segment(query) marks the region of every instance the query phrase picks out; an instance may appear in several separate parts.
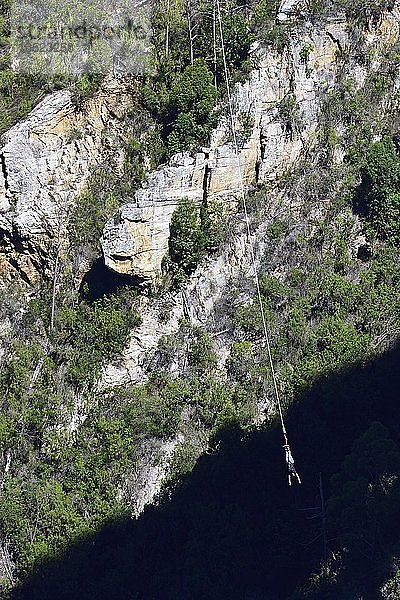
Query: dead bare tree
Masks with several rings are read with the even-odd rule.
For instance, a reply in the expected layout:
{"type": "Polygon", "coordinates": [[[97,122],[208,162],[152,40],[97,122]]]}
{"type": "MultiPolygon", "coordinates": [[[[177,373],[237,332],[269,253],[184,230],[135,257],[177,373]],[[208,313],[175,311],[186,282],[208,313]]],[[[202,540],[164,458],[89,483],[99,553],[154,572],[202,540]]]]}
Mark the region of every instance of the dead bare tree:
{"type": "Polygon", "coordinates": [[[54,329],[55,312],[56,306],[57,285],[60,273],[61,261],[61,254],[63,242],[63,230],[66,231],[70,217],[69,210],[68,211],[69,201],[67,196],[62,203],[57,203],[58,207],[57,241],[56,242],[55,254],[52,283],[51,306],[50,326],[50,330],[54,329]]]}
{"type": "Polygon", "coordinates": [[[216,17],[216,2],[217,1],[213,0],[213,8],[212,23],[213,45],[213,61],[214,79],[214,83],[216,89],[217,87],[217,50],[216,17]]]}
{"type": "Polygon", "coordinates": [[[186,0],[185,5],[185,11],[187,23],[190,51],[190,61],[192,65],[194,61],[194,42],[197,35],[195,32],[196,30],[196,15],[194,7],[192,0],[186,0]]]}
{"type": "Polygon", "coordinates": [[[167,0],[166,22],[166,32],[165,51],[165,57],[168,58],[169,52],[169,31],[170,27],[169,23],[170,15],[170,0],[167,0]]]}
{"type": "Polygon", "coordinates": [[[3,575],[8,581],[12,586],[16,584],[17,580],[15,574],[15,565],[12,559],[12,553],[11,555],[10,545],[8,541],[0,541],[0,576],[3,575]]]}
{"type": "Polygon", "coordinates": [[[57,242],[55,262],[54,266],[53,275],[52,289],[51,310],[50,326],[50,330],[53,330],[54,326],[55,311],[56,291],[59,272],[60,257],[61,245],[61,219],[58,226],[57,242]]]}

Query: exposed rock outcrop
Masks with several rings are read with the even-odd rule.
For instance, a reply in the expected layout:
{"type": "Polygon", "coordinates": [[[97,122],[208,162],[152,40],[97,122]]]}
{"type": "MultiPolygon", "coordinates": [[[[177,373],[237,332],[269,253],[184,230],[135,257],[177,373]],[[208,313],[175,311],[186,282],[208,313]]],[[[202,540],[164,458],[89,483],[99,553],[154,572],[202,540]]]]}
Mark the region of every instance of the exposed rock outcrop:
{"type": "MultiPolygon", "coordinates": [[[[340,37],[344,45],[347,37],[345,20],[328,24],[323,30],[315,30],[310,24],[298,31],[283,54],[253,48],[253,61],[258,64],[245,83],[237,85],[234,94],[234,106],[238,139],[241,143],[240,160],[246,187],[250,188],[260,182],[274,180],[290,167],[312,142],[317,123],[321,95],[335,84],[337,46],[333,37],[340,37]]],[[[210,201],[236,202],[239,195],[238,161],[231,140],[229,119],[224,117],[212,135],[210,147],[193,156],[188,153],[174,155],[168,165],[162,166],[150,175],[145,185],[136,192],[134,200],[123,207],[118,215],[106,225],[101,241],[107,266],[117,272],[150,279],[160,272],[162,259],[168,250],[169,226],[172,214],[179,200],[188,197],[200,203],[205,200],[210,201]]]]}
{"type": "MultiPolygon", "coordinates": [[[[143,317],[142,323],[132,334],[129,346],[117,362],[109,365],[103,373],[102,387],[142,382],[146,379],[156,352],[160,339],[177,331],[182,318],[186,318],[195,326],[205,326],[209,332],[217,332],[225,327],[217,315],[217,308],[219,303],[223,302],[228,287],[232,288],[239,278],[242,289],[242,302],[249,301],[253,293],[253,280],[254,274],[248,250],[245,228],[243,224],[218,257],[204,265],[195,272],[186,286],[176,293],[171,293],[154,303],[145,298],[141,310],[143,317]],[[163,305],[168,304],[168,318],[164,319],[160,317],[163,305]]],[[[255,232],[258,241],[256,249],[258,258],[262,256],[265,246],[267,223],[255,232]]],[[[231,344],[223,337],[219,337],[217,346],[220,350],[220,358],[223,362],[226,349],[231,344]]],[[[176,369],[182,367],[177,360],[176,369]]],[[[273,209],[271,205],[271,218],[273,218],[273,209]]]]}
{"type": "MultiPolygon", "coordinates": [[[[84,188],[94,167],[111,161],[117,173],[123,161],[122,141],[126,135],[126,113],[132,106],[130,82],[108,78],[98,94],[81,109],[74,105],[69,91],[60,91],[47,96],[23,122],[13,127],[3,137],[0,152],[0,274],[6,279],[16,270],[25,281],[35,281],[38,273],[50,275],[59,229],[64,232],[71,206],[84,188]]],[[[253,48],[254,67],[246,83],[236,85],[234,96],[235,119],[241,148],[241,162],[247,188],[278,177],[312,146],[322,94],[334,86],[337,69],[337,54],[345,51],[349,41],[346,20],[340,16],[317,28],[310,23],[295,26],[283,54],[253,48]]],[[[107,266],[117,272],[150,280],[159,273],[162,259],[168,249],[170,219],[179,199],[187,196],[198,202],[215,200],[234,204],[238,197],[238,164],[230,138],[229,119],[225,116],[213,134],[209,147],[194,155],[187,153],[175,155],[170,162],[150,174],[145,184],[106,226],[101,240],[107,266]]],[[[399,36],[398,8],[385,14],[377,24],[371,24],[365,36],[366,43],[378,48],[399,36]]],[[[360,82],[365,73],[360,66],[354,65],[354,77],[360,82]]]]}
{"type": "Polygon", "coordinates": [[[163,480],[168,476],[169,464],[178,445],[185,440],[183,433],[178,433],[174,438],[161,442],[157,440],[153,440],[149,441],[143,445],[133,472],[126,479],[121,487],[120,493],[122,497],[126,498],[127,503],[130,507],[133,516],[138,517],[142,512],[147,504],[150,504],[161,490],[163,480]]]}
{"type": "MultiPolygon", "coordinates": [[[[352,42],[345,17],[342,13],[318,28],[309,22],[295,27],[285,50],[281,53],[253,47],[253,61],[255,66],[246,82],[236,86],[233,98],[238,139],[241,143],[240,159],[246,187],[275,179],[290,168],[299,157],[305,155],[313,145],[322,100],[327,92],[334,87],[340,63],[337,59],[346,51],[352,42]]],[[[162,259],[168,250],[169,226],[174,209],[181,198],[188,197],[198,202],[215,200],[234,203],[239,196],[238,161],[231,141],[230,120],[224,116],[212,136],[209,148],[193,156],[188,153],[174,155],[168,164],[151,173],[144,186],[136,192],[134,199],[123,207],[118,215],[107,223],[101,241],[107,266],[119,273],[151,279],[160,272],[162,259]]],[[[399,37],[399,14],[396,6],[393,11],[384,14],[379,22],[369,25],[365,43],[378,49],[399,37]]],[[[352,75],[361,86],[367,73],[360,65],[354,64],[352,75]]],[[[281,13],[288,15],[297,8],[298,3],[282,2],[281,13]]]]}
{"type": "Polygon", "coordinates": [[[111,159],[117,170],[123,159],[121,144],[124,131],[123,118],[132,103],[128,83],[107,79],[99,92],[81,108],[75,106],[70,91],[58,91],[44,98],[25,120],[11,128],[3,137],[0,152],[1,169],[0,177],[0,274],[6,279],[15,268],[23,279],[32,282],[41,274],[49,273],[53,265],[49,264],[49,252],[56,243],[59,229],[64,233],[74,200],[84,188],[95,166],[111,159]]]}
{"type": "Polygon", "coordinates": [[[286,21],[294,17],[298,13],[299,13],[301,9],[300,4],[298,0],[282,0],[279,6],[277,14],[277,20],[281,22],[286,21]]]}

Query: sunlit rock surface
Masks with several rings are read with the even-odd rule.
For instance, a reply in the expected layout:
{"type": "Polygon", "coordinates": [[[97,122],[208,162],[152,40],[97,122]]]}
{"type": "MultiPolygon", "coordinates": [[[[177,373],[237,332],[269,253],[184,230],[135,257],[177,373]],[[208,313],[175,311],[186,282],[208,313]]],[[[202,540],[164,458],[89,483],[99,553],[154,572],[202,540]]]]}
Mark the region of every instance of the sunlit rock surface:
{"type": "Polygon", "coordinates": [[[117,169],[122,162],[121,141],[123,130],[123,118],[131,103],[128,84],[108,79],[99,92],[81,108],[75,105],[69,91],[58,91],[45,97],[35,108],[25,120],[11,128],[2,138],[0,153],[1,168],[0,173],[0,275],[6,279],[14,269],[23,279],[33,282],[41,274],[52,270],[51,255],[57,242],[59,230],[65,236],[73,202],[84,188],[94,168],[111,157],[117,169]]]}

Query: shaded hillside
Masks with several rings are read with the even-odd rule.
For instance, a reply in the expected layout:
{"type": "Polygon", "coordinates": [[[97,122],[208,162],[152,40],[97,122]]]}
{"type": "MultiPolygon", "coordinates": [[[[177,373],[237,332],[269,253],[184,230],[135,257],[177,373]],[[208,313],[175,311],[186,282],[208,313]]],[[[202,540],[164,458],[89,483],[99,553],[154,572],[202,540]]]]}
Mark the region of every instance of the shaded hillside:
{"type": "Polygon", "coordinates": [[[202,458],[194,470],[172,495],[158,506],[147,509],[137,522],[130,520],[111,525],[95,536],[70,548],[58,561],[40,568],[34,577],[12,596],[13,600],[144,599],[270,599],[305,598],[347,600],[382,598],[378,590],[390,573],[391,558],[400,539],[399,477],[400,473],[400,429],[398,400],[400,348],[396,348],[370,364],[356,367],[318,382],[305,397],[299,398],[288,416],[288,425],[303,481],[302,487],[288,488],[281,450],[281,433],[275,428],[251,434],[243,441],[235,430],[227,431],[219,452],[202,458]],[[328,554],[343,555],[342,568],[337,569],[337,584],[329,583],[308,594],[293,593],[297,586],[306,584],[312,572],[318,572],[322,549],[319,519],[308,520],[303,509],[317,505],[319,471],[323,474],[328,510],[328,554]],[[337,482],[330,485],[331,476],[340,471],[352,486],[365,477],[365,463],[370,474],[367,484],[369,495],[355,494],[346,502],[349,510],[357,504],[357,514],[365,512],[362,535],[356,518],[346,526],[334,517],[333,505],[339,501],[337,482]],[[384,519],[378,520],[370,510],[384,508],[384,519]],[[385,477],[394,478],[389,488],[380,488],[385,477]],[[342,546],[345,539],[348,553],[343,554],[342,546]]]}

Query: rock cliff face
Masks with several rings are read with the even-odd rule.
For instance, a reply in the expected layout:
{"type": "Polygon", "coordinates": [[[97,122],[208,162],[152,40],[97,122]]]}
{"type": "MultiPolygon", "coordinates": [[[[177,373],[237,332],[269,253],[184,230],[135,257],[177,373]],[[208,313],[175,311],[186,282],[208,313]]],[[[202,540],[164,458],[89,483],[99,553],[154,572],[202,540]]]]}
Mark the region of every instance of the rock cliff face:
{"type": "MultiPolygon", "coordinates": [[[[248,188],[260,182],[273,182],[313,148],[323,96],[335,85],[340,52],[345,52],[350,41],[346,22],[341,18],[329,23],[321,30],[308,25],[296,35],[283,55],[261,53],[259,68],[253,70],[247,82],[236,87],[235,98],[236,119],[240,136],[240,115],[250,115],[252,126],[241,151],[241,160],[248,188]],[[295,98],[297,108],[289,124],[281,103],[290,97],[295,98]]],[[[118,271],[150,278],[158,273],[162,258],[168,250],[169,222],[177,201],[185,196],[201,202],[203,198],[236,202],[239,194],[237,171],[238,164],[229,139],[229,125],[224,118],[213,135],[210,149],[193,157],[188,154],[175,155],[169,165],[161,167],[150,176],[146,185],[136,193],[135,201],[124,206],[119,215],[106,225],[102,241],[107,266],[118,271]]],[[[180,318],[189,318],[193,325],[200,325],[217,335],[223,327],[218,316],[218,308],[235,281],[240,281],[244,301],[249,301],[253,292],[252,281],[254,274],[251,266],[244,227],[239,224],[234,235],[219,256],[199,268],[180,292],[163,299],[169,306],[169,319],[160,319],[161,303],[144,300],[142,325],[133,332],[129,346],[117,363],[109,365],[104,372],[102,385],[106,387],[144,380],[155,356],[160,338],[178,331],[180,318]]],[[[276,194],[272,189],[263,224],[253,230],[257,261],[263,255],[267,226],[277,210],[295,213],[298,199],[276,194]]],[[[374,48],[392,42],[399,37],[398,9],[385,15],[377,25],[368,31],[367,44],[374,48]]],[[[222,364],[228,354],[231,338],[223,334],[215,338],[222,364]]],[[[362,85],[369,71],[355,64],[348,67],[358,86],[362,85]]],[[[356,246],[366,241],[355,231],[354,240],[348,242],[356,246]]],[[[315,218],[319,209],[315,206],[315,218]]]]}
{"type": "MultiPolygon", "coordinates": [[[[237,135],[241,143],[240,161],[247,189],[259,183],[273,180],[289,169],[299,157],[307,153],[314,143],[319,111],[324,94],[334,87],[340,63],[340,55],[346,53],[351,42],[344,15],[333,18],[320,28],[307,22],[293,32],[286,48],[280,53],[253,47],[253,61],[256,66],[245,83],[237,85],[233,96],[237,135]]],[[[239,194],[238,161],[231,141],[230,120],[224,117],[212,136],[210,147],[194,155],[187,153],[174,155],[168,164],[151,173],[143,187],[136,192],[134,199],[123,207],[118,215],[108,222],[101,239],[106,265],[118,273],[151,279],[160,272],[162,259],[168,250],[169,228],[172,214],[179,200],[186,197],[199,203],[208,201],[236,202],[239,194]]],[[[384,15],[378,23],[371,23],[366,34],[366,45],[377,49],[399,37],[399,18],[397,6],[393,11],[384,15]]],[[[367,72],[354,63],[352,75],[360,86],[367,72]]],[[[283,3],[279,14],[291,16],[297,5],[283,3]]]]}
{"type": "MultiPolygon", "coordinates": [[[[313,141],[321,98],[334,85],[337,66],[337,54],[348,42],[345,19],[329,23],[320,31],[308,24],[292,37],[289,45],[282,54],[253,48],[253,60],[256,65],[245,84],[237,85],[233,98],[238,139],[241,143],[240,160],[246,187],[250,188],[258,183],[274,180],[291,167],[298,157],[306,152],[313,141]]],[[[161,261],[168,249],[169,227],[172,214],[179,200],[187,197],[199,203],[206,201],[236,202],[239,195],[238,161],[232,145],[229,120],[225,116],[214,133],[209,147],[194,155],[187,153],[175,155],[168,164],[151,173],[145,185],[136,192],[134,199],[123,207],[118,215],[106,225],[101,241],[107,266],[120,273],[151,279],[160,272],[161,261]]]]}
{"type": "MultiPolygon", "coordinates": [[[[245,228],[243,223],[238,225],[236,234],[226,246],[218,258],[210,261],[195,272],[188,283],[178,293],[170,293],[154,303],[144,298],[141,312],[143,316],[141,325],[133,332],[129,345],[118,361],[109,365],[104,371],[101,386],[105,387],[145,381],[156,356],[158,344],[161,338],[179,330],[180,319],[187,319],[195,326],[202,326],[215,335],[216,348],[222,364],[229,351],[232,333],[218,334],[224,329],[223,324],[218,316],[220,306],[225,300],[228,294],[228,290],[240,284],[243,302],[249,301],[253,293],[253,280],[254,274],[248,250],[245,228]],[[165,304],[168,304],[168,319],[159,318],[165,304]]],[[[262,256],[265,246],[267,222],[255,230],[257,258],[262,256]]],[[[177,356],[175,368],[178,372],[182,366],[177,356]]],[[[275,212],[271,202],[271,219],[275,212]]],[[[276,195],[272,200],[277,201],[276,195]]]]}
{"type": "MultiPolygon", "coordinates": [[[[87,183],[93,169],[106,161],[112,164],[117,173],[123,161],[122,141],[126,133],[126,113],[133,106],[129,82],[106,79],[99,93],[82,108],[76,107],[68,91],[56,92],[46,97],[23,122],[15,126],[3,136],[0,152],[0,272],[5,279],[16,272],[26,281],[33,282],[39,273],[51,274],[52,267],[49,257],[54,251],[59,232],[65,234],[70,208],[87,183]]],[[[322,26],[305,23],[294,27],[288,44],[282,53],[253,47],[254,67],[245,83],[237,85],[233,96],[237,133],[241,148],[240,159],[247,188],[276,179],[313,145],[321,99],[335,84],[339,53],[345,53],[350,42],[345,18],[340,16],[322,26]]],[[[161,261],[168,249],[169,227],[173,211],[181,198],[188,197],[199,203],[212,200],[235,204],[239,196],[238,164],[232,144],[228,117],[223,117],[212,136],[210,146],[195,154],[177,154],[166,164],[149,174],[146,182],[105,227],[101,241],[107,267],[117,272],[151,280],[160,272],[161,261]]],[[[366,44],[376,48],[398,37],[399,22],[397,8],[382,18],[378,24],[371,24],[366,33],[366,44]]],[[[358,65],[354,65],[353,76],[361,83],[366,72],[358,65]]]]}
{"type": "Polygon", "coordinates": [[[46,97],[23,122],[10,129],[3,137],[0,152],[1,169],[0,176],[0,269],[1,277],[10,277],[14,268],[25,281],[33,282],[39,273],[44,275],[50,271],[49,254],[58,237],[58,232],[65,236],[69,213],[75,199],[84,188],[94,167],[112,159],[116,169],[121,165],[123,158],[120,148],[124,130],[123,119],[131,103],[128,84],[107,79],[98,94],[81,109],[75,105],[69,91],[58,91],[46,97]]]}

